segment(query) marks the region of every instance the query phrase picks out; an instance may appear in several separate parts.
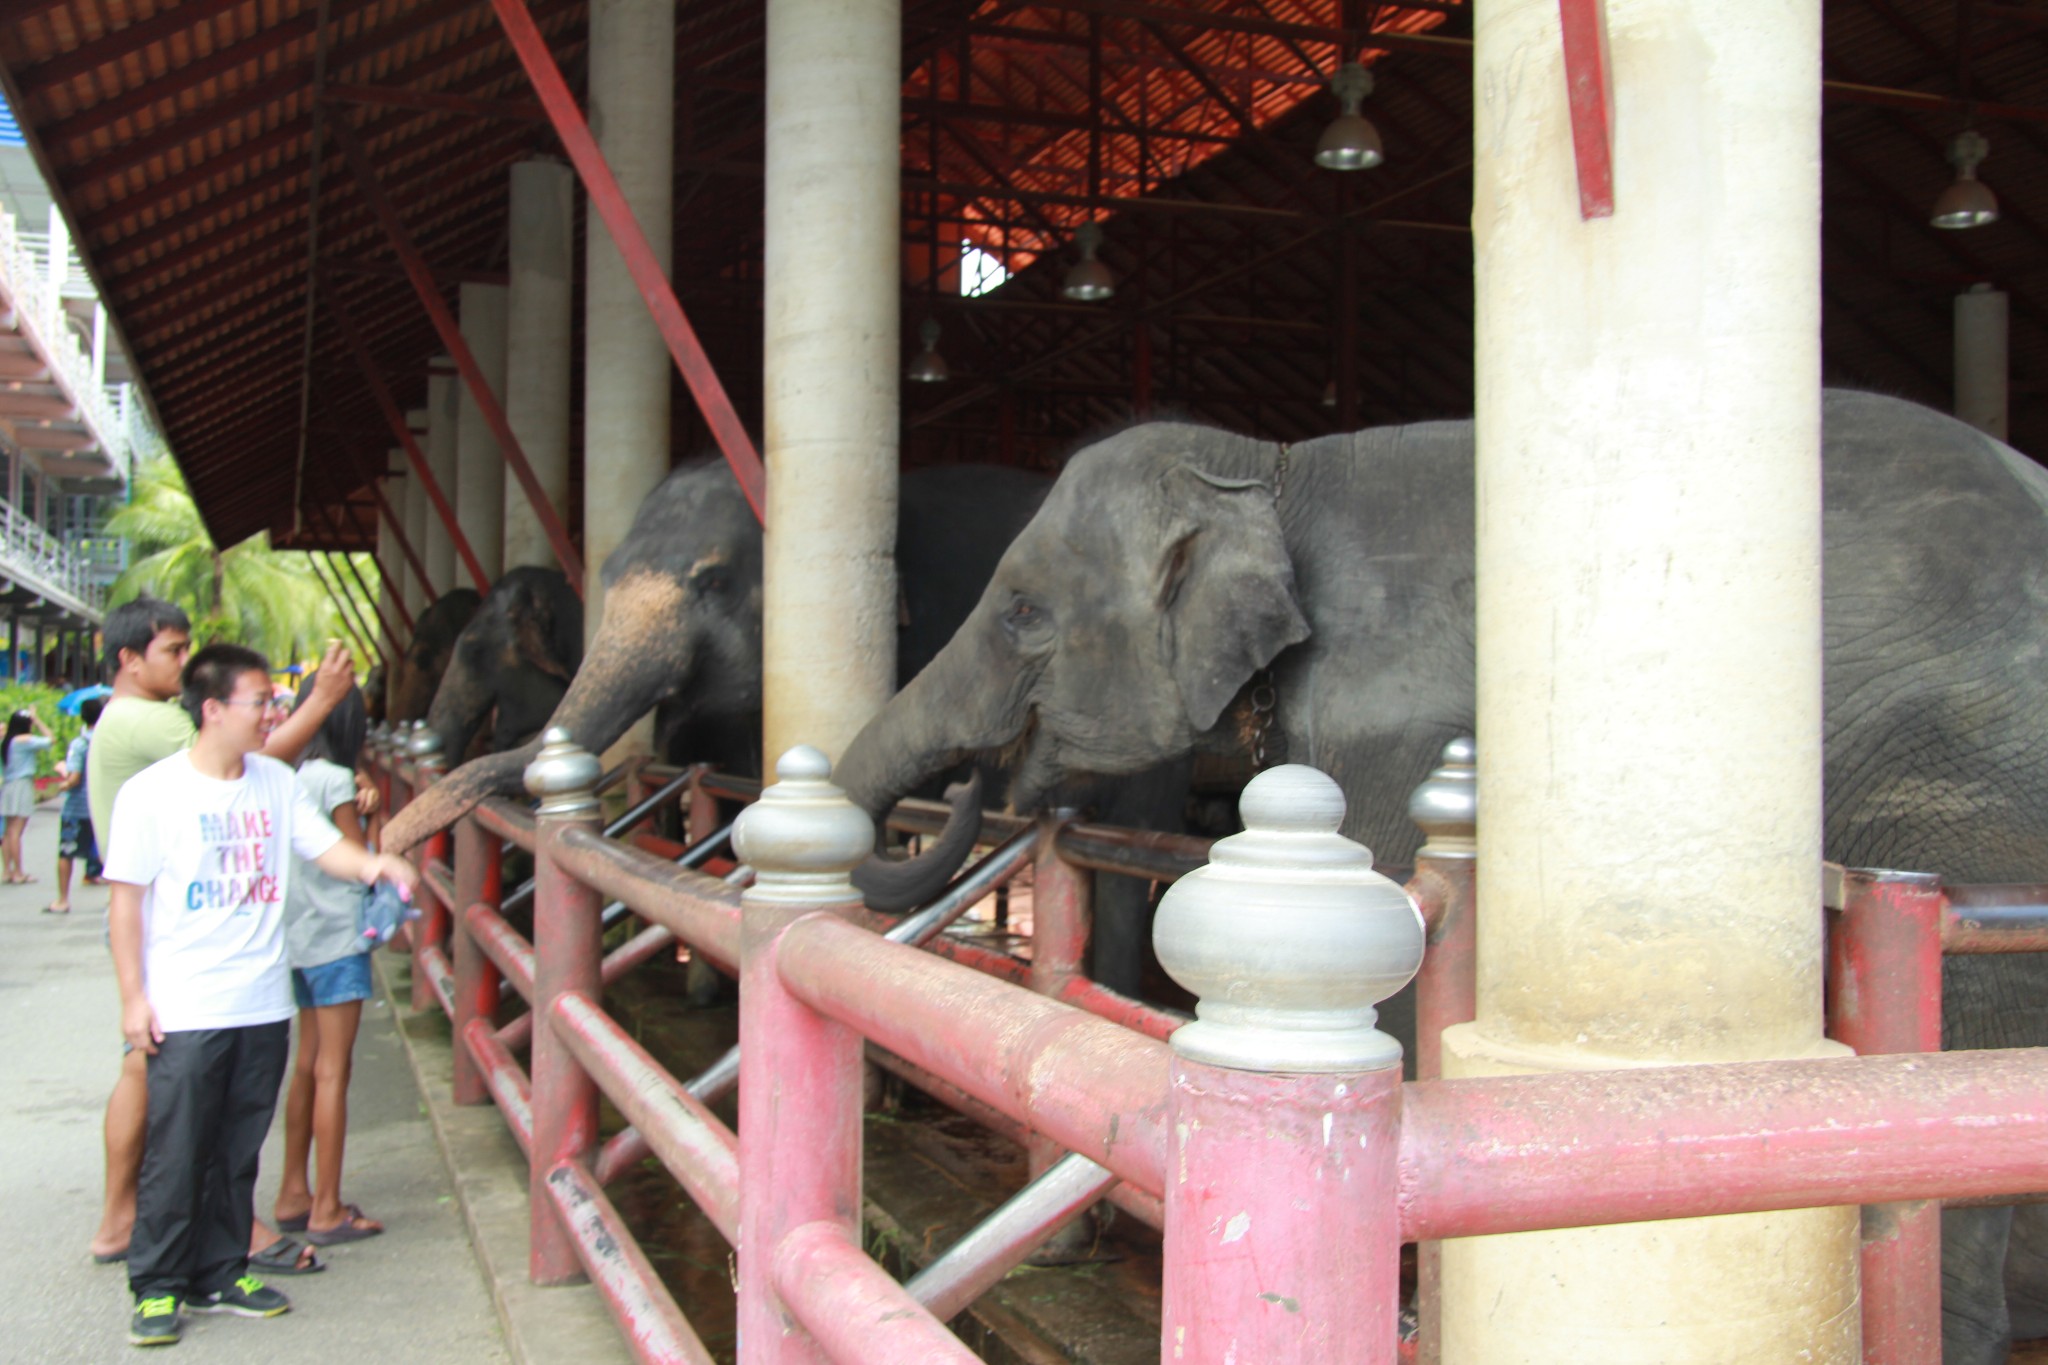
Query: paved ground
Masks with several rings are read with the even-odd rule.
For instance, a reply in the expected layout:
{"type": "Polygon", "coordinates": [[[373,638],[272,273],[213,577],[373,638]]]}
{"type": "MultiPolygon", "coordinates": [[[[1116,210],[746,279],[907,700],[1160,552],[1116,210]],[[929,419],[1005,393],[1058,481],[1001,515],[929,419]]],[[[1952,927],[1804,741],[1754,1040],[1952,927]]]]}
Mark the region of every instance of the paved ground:
{"type": "MultiPolygon", "coordinates": [[[[116,991],[101,938],[105,891],[73,889],[74,913],[66,919],[38,913],[51,894],[57,822],[54,803],[44,805],[29,824],[26,858],[37,885],[0,887],[0,1124],[0,1274],[9,1311],[0,1334],[0,1360],[38,1365],[168,1358],[184,1365],[276,1365],[280,1362],[433,1362],[437,1365],[496,1365],[511,1359],[387,1004],[381,998],[368,1005],[356,1055],[345,1195],[387,1223],[386,1235],[323,1253],[331,1267],[323,1274],[276,1281],[295,1301],[295,1311],[274,1321],[190,1318],[183,1343],[147,1356],[124,1343],[128,1303],[122,1270],[92,1264],[86,1246],[98,1217],[102,1172],[99,1122],[118,1061],[116,991]]],[[[266,1153],[258,1206],[267,1210],[275,1189],[281,1119],[266,1153]]]]}

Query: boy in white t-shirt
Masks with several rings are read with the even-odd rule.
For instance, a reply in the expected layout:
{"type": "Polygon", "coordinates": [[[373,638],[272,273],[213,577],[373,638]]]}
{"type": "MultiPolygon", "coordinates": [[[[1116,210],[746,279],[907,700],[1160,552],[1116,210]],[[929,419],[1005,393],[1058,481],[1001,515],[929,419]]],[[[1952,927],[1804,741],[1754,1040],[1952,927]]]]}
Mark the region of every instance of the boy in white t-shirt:
{"type": "Polygon", "coordinates": [[[182,1309],[268,1318],[289,1309],[287,1298],[246,1272],[258,1154],[272,1117],[287,1057],[289,1020],[295,1010],[282,925],[293,852],[338,878],[393,881],[409,893],[418,876],[406,862],[351,846],[302,792],[291,769],[259,754],[272,719],[268,665],[259,653],[218,643],[194,653],[184,673],[181,701],[199,729],[192,748],[148,767],[123,786],[114,806],[105,875],[112,888],[110,931],[121,995],[123,1034],[148,1060],[148,1122],[128,1274],[136,1303],[128,1339],[141,1346],[176,1342],[182,1309]]]}

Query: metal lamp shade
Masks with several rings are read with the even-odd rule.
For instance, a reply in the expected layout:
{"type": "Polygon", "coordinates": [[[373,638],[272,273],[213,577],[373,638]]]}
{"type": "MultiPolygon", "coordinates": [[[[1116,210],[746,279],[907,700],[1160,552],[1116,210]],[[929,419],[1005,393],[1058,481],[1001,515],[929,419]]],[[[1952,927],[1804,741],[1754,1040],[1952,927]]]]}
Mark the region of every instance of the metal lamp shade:
{"type": "Polygon", "coordinates": [[[934,350],[926,349],[912,359],[906,371],[906,380],[917,383],[942,383],[950,380],[950,369],[945,359],[934,350]]]}
{"type": "Polygon", "coordinates": [[[1999,219],[1997,198],[1989,188],[1967,171],[1958,176],[1939,196],[1929,219],[1934,227],[1949,229],[1964,229],[1986,225],[1999,219]]]}
{"type": "Polygon", "coordinates": [[[1314,157],[1316,164],[1328,169],[1344,171],[1368,169],[1380,164],[1384,158],[1379,132],[1369,120],[1355,113],[1344,113],[1335,118],[1321,136],[1314,157]]]}
{"type": "Polygon", "coordinates": [[[1114,293],[1114,278],[1108,267],[1091,256],[1075,263],[1068,271],[1062,287],[1062,295],[1070,301],[1093,302],[1110,299],[1114,293]]]}

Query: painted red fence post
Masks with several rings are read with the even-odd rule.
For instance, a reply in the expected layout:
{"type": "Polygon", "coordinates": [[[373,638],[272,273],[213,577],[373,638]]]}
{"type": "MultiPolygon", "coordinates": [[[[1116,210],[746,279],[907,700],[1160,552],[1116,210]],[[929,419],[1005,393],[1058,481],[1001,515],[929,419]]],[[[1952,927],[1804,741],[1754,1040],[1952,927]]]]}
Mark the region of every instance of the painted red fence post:
{"type": "Polygon", "coordinates": [[[828,778],[830,765],[821,751],[798,745],[777,763],[778,781],[741,815],[734,837],[736,852],[757,874],[742,903],[740,1033],[740,1238],[738,1252],[738,1359],[741,1365],[829,1365],[830,1357],[787,1310],[773,1288],[775,1258],[786,1237],[804,1225],[823,1222],[838,1228],[855,1248],[860,1246],[863,1041],[859,1034],[800,1003],[783,985],[777,959],[780,938],[791,923],[816,912],[847,914],[861,904],[848,876],[873,847],[872,823],[828,778]]]}
{"type": "Polygon", "coordinates": [[[553,1027],[554,1005],[560,995],[574,991],[601,1000],[602,897],[562,868],[552,853],[562,834],[575,828],[597,832],[602,825],[594,788],[603,771],[598,759],[576,745],[566,730],[552,726],[545,732],[543,748],[525,771],[526,789],[541,800],[536,816],[534,923],[535,980],[532,1004],[535,1020],[531,1060],[533,1131],[531,1148],[529,1277],[535,1285],[573,1283],[586,1278],[571,1235],[562,1224],[545,1185],[546,1174],[563,1161],[589,1162],[597,1146],[598,1091],[553,1027]]]}
{"type": "Polygon", "coordinates": [[[484,830],[473,818],[463,818],[456,827],[454,837],[455,873],[455,910],[451,925],[455,987],[451,1022],[454,1041],[452,1060],[452,1095],[456,1104],[473,1105],[488,1103],[491,1097],[483,1074],[464,1039],[467,1023],[477,1017],[493,1022],[500,1002],[500,974],[467,929],[466,914],[470,906],[481,902],[496,911],[502,896],[501,838],[484,830]]]}
{"type": "Polygon", "coordinates": [[[1398,1139],[1402,1073],[1400,1044],[1375,1028],[1375,1005],[1404,986],[1421,964],[1426,928],[1407,893],[1372,871],[1370,850],[1338,835],[1345,803],[1334,781],[1312,768],[1287,764],[1256,776],[1240,800],[1246,832],[1217,842],[1208,865],[1184,877],[1165,894],[1155,924],[1155,946],[1165,970],[1198,997],[1197,1020],[1173,1034],[1161,1359],[1193,1362],[1254,1361],[1309,1365],[1390,1365],[1396,1358],[1399,1309],[1398,1139]]]}
{"type": "MultiPolygon", "coordinates": [[[[437,896],[430,894],[418,898],[422,916],[412,924],[414,961],[411,988],[411,1009],[421,1011],[435,1007],[438,1002],[433,987],[433,973],[422,956],[431,948],[439,948],[446,941],[450,919],[448,909],[437,896]]],[[[424,790],[443,774],[441,743],[438,735],[422,726],[414,731],[407,747],[414,764],[416,790],[424,790]]],[[[447,861],[450,850],[450,841],[446,831],[430,836],[422,850],[422,871],[437,861],[447,861]]]]}
{"type": "MultiPolygon", "coordinates": [[[[1938,877],[1927,874],[1849,868],[1843,875],[1841,911],[1829,939],[1829,1035],[1863,1055],[1940,1051],[1942,1041],[1942,922],[1945,897],[1938,877]]],[[[1925,1201],[1864,1206],[1861,1254],[1864,1365],[1937,1365],[1941,1358],[1940,1205],[1925,1201]]]]}
{"type": "MultiPolygon", "coordinates": [[[[1032,901],[1032,953],[1028,983],[1033,992],[1058,999],[1064,986],[1084,972],[1092,926],[1094,873],[1063,861],[1057,849],[1059,831],[1076,817],[1072,810],[1059,810],[1040,817],[1033,866],[1032,901]]],[[[1064,1256],[1085,1254],[1094,1236],[1089,1219],[1083,1216],[1066,1224],[1045,1243],[1047,1251],[1064,1256]]],[[[1048,1139],[1033,1133],[1026,1141],[1029,1176],[1035,1180],[1068,1154],[1065,1149],[1048,1139]]]]}
{"type": "MultiPolygon", "coordinates": [[[[1446,1027],[1473,1020],[1476,1010],[1476,743],[1463,736],[1445,745],[1440,764],[1410,797],[1409,814],[1427,837],[1417,853],[1412,892],[1436,909],[1428,924],[1427,951],[1415,984],[1416,1043],[1415,1074],[1420,1081],[1441,1077],[1441,1034],[1446,1027]]],[[[1417,1365],[1435,1365],[1441,1351],[1440,1304],[1441,1243],[1429,1240],[1418,1244],[1417,1365]]]]}

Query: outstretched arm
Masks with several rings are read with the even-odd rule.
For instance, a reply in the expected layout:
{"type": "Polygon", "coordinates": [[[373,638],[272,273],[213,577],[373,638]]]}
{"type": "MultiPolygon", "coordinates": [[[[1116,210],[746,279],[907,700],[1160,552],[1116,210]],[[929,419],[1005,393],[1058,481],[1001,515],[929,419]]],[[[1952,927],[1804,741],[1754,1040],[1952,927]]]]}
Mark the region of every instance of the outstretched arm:
{"type": "Polygon", "coordinates": [[[304,703],[272,731],[262,750],[266,756],[294,765],[334,708],[346,695],[354,680],[352,662],[346,646],[334,643],[323,656],[312,691],[304,703]]]}
{"type": "Polygon", "coordinates": [[[368,886],[381,879],[390,881],[399,887],[403,896],[409,900],[419,879],[418,871],[407,861],[394,855],[372,853],[345,837],[313,861],[325,872],[338,878],[357,880],[368,886]]]}

